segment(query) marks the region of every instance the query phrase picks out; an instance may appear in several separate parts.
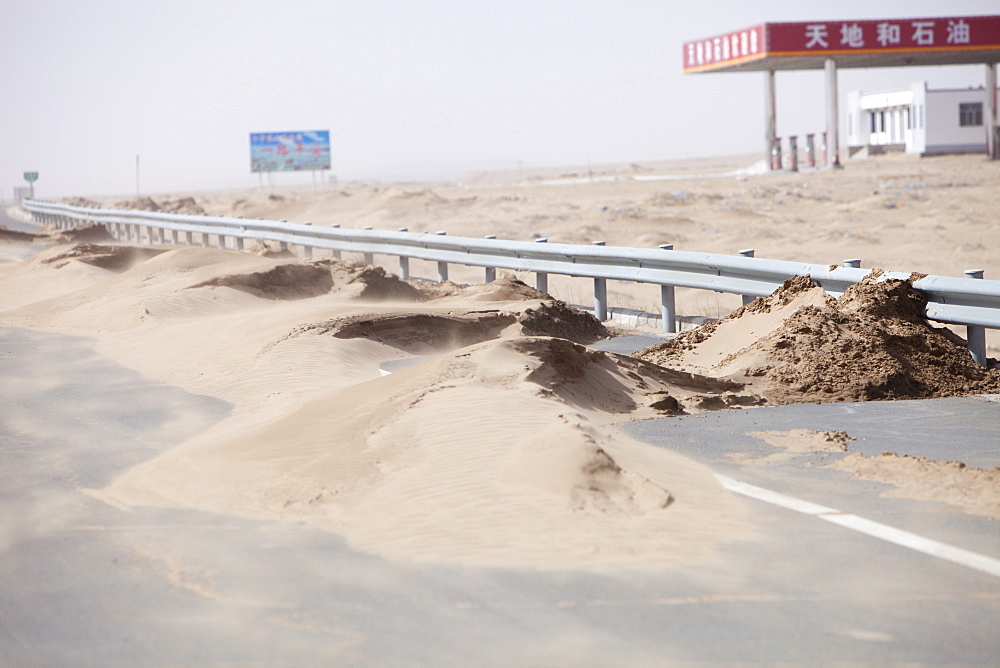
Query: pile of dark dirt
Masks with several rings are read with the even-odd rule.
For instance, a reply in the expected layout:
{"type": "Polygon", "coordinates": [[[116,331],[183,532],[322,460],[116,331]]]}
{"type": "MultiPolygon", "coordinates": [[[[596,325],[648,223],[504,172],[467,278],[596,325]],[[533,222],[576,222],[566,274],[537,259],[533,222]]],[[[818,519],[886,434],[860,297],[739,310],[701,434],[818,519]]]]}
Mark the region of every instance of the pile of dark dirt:
{"type": "Polygon", "coordinates": [[[538,307],[525,309],[519,320],[526,336],[551,336],[587,344],[600,340],[610,338],[611,334],[598,319],[589,313],[574,309],[559,300],[551,299],[540,302],[538,307]]]}
{"type": "Polygon", "coordinates": [[[676,339],[637,352],[636,358],[745,382],[756,392],[774,404],[820,401],[857,401],[925,398],[1000,392],[1000,372],[988,370],[972,359],[963,340],[948,329],[931,326],[922,314],[926,302],[912,286],[912,280],[882,280],[875,274],[849,288],[838,300],[828,296],[807,277],[793,277],[769,297],[757,299],[726,318],[681,334],[676,339]]]}

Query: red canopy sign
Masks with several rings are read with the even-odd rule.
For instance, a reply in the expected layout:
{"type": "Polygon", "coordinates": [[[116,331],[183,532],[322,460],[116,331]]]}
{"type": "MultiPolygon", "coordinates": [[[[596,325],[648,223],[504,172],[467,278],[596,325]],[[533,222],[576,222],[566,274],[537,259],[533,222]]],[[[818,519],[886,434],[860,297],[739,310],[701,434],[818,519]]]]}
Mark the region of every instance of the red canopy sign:
{"type": "Polygon", "coordinates": [[[793,58],[800,62],[803,57],[823,59],[834,57],[840,66],[872,66],[878,63],[872,56],[896,57],[886,64],[911,64],[909,57],[922,58],[913,64],[967,62],[969,57],[978,57],[979,52],[995,53],[994,61],[1000,57],[1000,16],[979,16],[975,17],[939,17],[935,18],[779,23],[767,23],[713,37],[687,42],[683,45],[684,72],[698,72],[729,69],[769,69],[756,61],[773,58],[793,58]]]}

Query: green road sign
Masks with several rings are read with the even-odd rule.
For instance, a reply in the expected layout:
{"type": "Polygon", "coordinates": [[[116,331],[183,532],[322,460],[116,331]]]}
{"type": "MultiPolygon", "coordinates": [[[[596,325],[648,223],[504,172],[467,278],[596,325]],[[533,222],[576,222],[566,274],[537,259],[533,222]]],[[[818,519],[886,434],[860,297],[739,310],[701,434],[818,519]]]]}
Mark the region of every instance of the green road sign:
{"type": "Polygon", "coordinates": [[[38,180],[38,172],[24,172],[23,174],[24,180],[30,183],[38,180]]]}

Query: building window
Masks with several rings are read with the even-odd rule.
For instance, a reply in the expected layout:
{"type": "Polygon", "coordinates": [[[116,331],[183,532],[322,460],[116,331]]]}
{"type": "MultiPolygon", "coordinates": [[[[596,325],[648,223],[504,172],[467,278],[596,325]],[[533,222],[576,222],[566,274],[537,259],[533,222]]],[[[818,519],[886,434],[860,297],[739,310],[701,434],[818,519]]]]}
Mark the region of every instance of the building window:
{"type": "Polygon", "coordinates": [[[980,101],[975,103],[959,103],[960,126],[983,126],[983,106],[980,101]]]}

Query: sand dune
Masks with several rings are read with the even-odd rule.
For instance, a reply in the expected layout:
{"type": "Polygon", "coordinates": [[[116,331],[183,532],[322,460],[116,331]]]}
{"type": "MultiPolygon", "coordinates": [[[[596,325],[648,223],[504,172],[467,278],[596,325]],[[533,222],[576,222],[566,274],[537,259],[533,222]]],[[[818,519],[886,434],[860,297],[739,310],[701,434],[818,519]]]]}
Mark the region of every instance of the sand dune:
{"type": "Polygon", "coordinates": [[[708,469],[617,435],[599,418],[601,412],[623,410],[646,392],[606,354],[594,360],[583,349],[556,338],[519,338],[474,345],[387,377],[324,393],[237,425],[227,424],[135,469],[97,495],[112,503],[193,506],[219,512],[299,519],[341,533],[353,546],[394,557],[550,568],[666,563],[702,556],[720,539],[747,534],[739,505],[717,486],[708,469]],[[649,463],[625,470],[615,461],[620,455],[649,463]]]}
{"type": "Polygon", "coordinates": [[[517,281],[505,278],[489,286],[438,286],[426,292],[377,270],[325,260],[288,260],[195,247],[151,251],[82,245],[54,248],[0,274],[0,285],[48,284],[40,301],[3,303],[2,324],[95,334],[99,350],[152,377],[233,402],[233,417],[129,472],[107,489],[91,492],[116,506],[167,505],[254,517],[278,517],[304,521],[342,534],[353,546],[394,557],[540,567],[603,567],[616,564],[652,564],[696,558],[718,542],[748,532],[740,507],[701,466],[621,436],[610,425],[617,416],[667,414],[755,402],[734,384],[666,370],[632,359],[586,349],[569,339],[589,342],[609,335],[598,322],[517,281]],[[388,377],[379,377],[379,363],[412,355],[432,355],[427,361],[388,377]]]}

